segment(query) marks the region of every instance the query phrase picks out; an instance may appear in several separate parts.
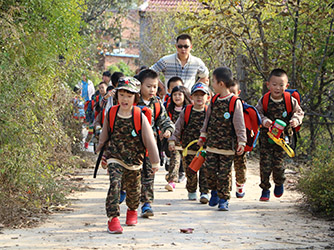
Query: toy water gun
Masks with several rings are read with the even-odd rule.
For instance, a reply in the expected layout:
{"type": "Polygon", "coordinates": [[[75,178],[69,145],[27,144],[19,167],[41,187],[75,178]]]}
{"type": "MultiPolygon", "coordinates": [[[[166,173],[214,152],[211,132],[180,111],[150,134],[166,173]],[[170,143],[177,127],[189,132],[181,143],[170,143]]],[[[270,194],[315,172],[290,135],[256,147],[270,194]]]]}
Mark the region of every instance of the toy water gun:
{"type": "Polygon", "coordinates": [[[268,133],[267,133],[269,137],[269,142],[271,143],[275,143],[281,147],[282,147],[285,152],[291,157],[294,157],[295,155],[294,151],[289,146],[285,141],[284,139],[280,138],[280,137],[286,126],[286,124],[284,121],[277,119],[276,119],[274,123],[269,129],[268,133]]]}
{"type": "MultiPolygon", "coordinates": [[[[206,153],[205,149],[204,151],[202,146],[197,152],[194,158],[191,163],[190,162],[189,168],[196,173],[201,167],[205,161],[206,153]]],[[[189,147],[198,142],[198,140],[193,140],[195,141],[190,142],[187,146],[183,151],[182,156],[183,154],[183,157],[187,156],[187,151],[189,147]]]]}

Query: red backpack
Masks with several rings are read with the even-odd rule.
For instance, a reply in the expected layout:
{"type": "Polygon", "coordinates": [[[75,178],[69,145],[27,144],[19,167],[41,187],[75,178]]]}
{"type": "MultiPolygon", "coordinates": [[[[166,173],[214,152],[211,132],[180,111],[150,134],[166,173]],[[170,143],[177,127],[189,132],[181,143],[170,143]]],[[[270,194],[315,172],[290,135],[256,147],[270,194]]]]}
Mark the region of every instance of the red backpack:
{"type": "MultiPolygon", "coordinates": [[[[147,117],[150,124],[151,124],[152,114],[151,110],[149,108],[145,107],[142,109],[141,108],[137,106],[133,106],[132,114],[132,118],[135,129],[136,134],[141,136],[141,132],[142,118],[141,113],[143,112],[146,117],[147,117]]],[[[111,107],[109,113],[109,123],[111,131],[112,134],[113,132],[113,130],[117,114],[117,113],[119,109],[119,105],[114,105],[116,106],[111,107]]]]}
{"type": "MultiPolygon", "coordinates": [[[[292,113],[293,108],[292,105],[292,97],[294,97],[297,101],[300,106],[301,98],[300,93],[295,89],[286,89],[284,93],[284,101],[286,110],[289,117],[292,113]]],[[[268,109],[268,105],[270,97],[270,91],[263,96],[262,101],[264,113],[266,115],[268,109]]],[[[297,132],[299,131],[301,126],[299,126],[295,128],[296,133],[297,132]]]]}
{"type": "MultiPolygon", "coordinates": [[[[247,141],[246,144],[244,151],[249,152],[256,146],[257,140],[260,132],[259,129],[262,122],[259,114],[256,108],[250,105],[243,102],[243,111],[244,119],[246,130],[247,141]]],[[[233,95],[230,100],[229,105],[229,112],[231,116],[231,122],[233,122],[233,115],[235,107],[236,101],[241,99],[233,95]]],[[[212,98],[211,102],[211,106],[213,105],[216,100],[219,96],[219,94],[217,94],[212,98]]]]}

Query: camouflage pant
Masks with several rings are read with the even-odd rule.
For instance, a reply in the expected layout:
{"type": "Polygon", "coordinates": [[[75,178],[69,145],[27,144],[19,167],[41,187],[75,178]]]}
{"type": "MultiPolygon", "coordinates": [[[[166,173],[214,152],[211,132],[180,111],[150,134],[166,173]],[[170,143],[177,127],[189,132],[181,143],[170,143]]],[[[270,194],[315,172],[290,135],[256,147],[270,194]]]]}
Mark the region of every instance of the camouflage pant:
{"type": "Polygon", "coordinates": [[[124,178],[124,183],[126,187],[127,196],[126,197],[126,204],[130,210],[135,210],[139,207],[140,187],[140,177],[141,175],[140,170],[130,170],[126,169],[120,165],[112,163],[108,165],[108,169],[110,182],[110,186],[108,192],[106,200],[106,211],[108,218],[113,217],[120,216],[120,212],[119,201],[120,197],[121,185],[122,175],[124,178]]]}
{"type": "Polygon", "coordinates": [[[285,153],[283,149],[279,146],[275,144],[270,144],[268,141],[268,136],[260,136],[260,172],[261,182],[259,186],[263,189],[270,189],[271,186],[270,181],[270,176],[273,172],[273,179],[275,184],[279,186],[283,184],[286,178],[284,173],[285,169],[283,164],[285,153]]]}
{"type": "Polygon", "coordinates": [[[146,157],[146,167],[144,171],[144,167],[143,167],[141,175],[141,190],[140,201],[143,203],[152,203],[154,199],[154,189],[153,191],[154,183],[154,179],[155,175],[153,171],[152,166],[148,157],[146,157]],[[146,174],[145,172],[146,170],[146,174]]]}
{"type": "Polygon", "coordinates": [[[202,168],[205,167],[207,172],[207,180],[209,189],[213,190],[217,190],[219,198],[228,200],[230,197],[231,178],[233,156],[216,154],[215,153],[207,152],[205,164],[202,168]]]}
{"type": "Polygon", "coordinates": [[[181,163],[181,156],[182,152],[177,150],[175,150],[171,152],[170,163],[168,171],[169,172],[167,176],[167,181],[169,182],[174,181],[172,182],[176,182],[178,181],[180,165],[181,163]]]}
{"type": "Polygon", "coordinates": [[[236,181],[238,184],[244,184],[246,181],[246,165],[247,161],[246,157],[246,153],[245,152],[241,155],[235,155],[234,158],[234,167],[235,171],[236,181]]]}
{"type": "Polygon", "coordinates": [[[187,179],[186,188],[188,192],[192,193],[196,192],[197,188],[197,183],[199,182],[199,188],[201,193],[207,193],[209,192],[208,187],[206,176],[206,169],[202,166],[199,171],[199,180],[197,178],[197,174],[190,170],[189,166],[192,160],[194,159],[195,155],[189,155],[184,158],[183,159],[183,164],[184,168],[186,171],[186,175],[187,179]]]}

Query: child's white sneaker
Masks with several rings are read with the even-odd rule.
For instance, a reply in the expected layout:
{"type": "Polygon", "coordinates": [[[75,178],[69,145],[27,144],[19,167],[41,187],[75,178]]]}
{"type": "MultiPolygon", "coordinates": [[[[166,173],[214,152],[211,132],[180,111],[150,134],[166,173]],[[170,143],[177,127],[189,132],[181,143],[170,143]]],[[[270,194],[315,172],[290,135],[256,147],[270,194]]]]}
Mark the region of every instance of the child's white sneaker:
{"type": "Polygon", "coordinates": [[[188,193],[188,199],[191,200],[197,200],[197,196],[196,192],[190,193],[189,191],[188,193]]]}

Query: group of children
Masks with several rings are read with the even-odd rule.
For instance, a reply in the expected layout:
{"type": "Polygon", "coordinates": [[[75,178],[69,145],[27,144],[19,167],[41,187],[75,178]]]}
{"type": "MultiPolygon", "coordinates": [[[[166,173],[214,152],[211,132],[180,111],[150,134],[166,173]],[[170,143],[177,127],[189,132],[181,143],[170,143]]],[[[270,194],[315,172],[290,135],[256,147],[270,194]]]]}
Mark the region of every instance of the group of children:
{"type": "MultiPolygon", "coordinates": [[[[110,185],[106,201],[109,233],[122,233],[122,228],[119,221],[120,211],[119,205],[125,197],[127,206],[126,225],[131,226],[137,224],[137,210],[141,202],[141,216],[147,218],[154,215],[151,205],[154,199],[154,176],[160,165],[162,155],[168,155],[170,159],[165,189],[173,191],[177,182],[181,163],[186,173],[188,196],[189,200],[197,200],[197,186],[199,182],[200,202],[212,206],[218,206],[219,211],[228,211],[232,179],[231,174],[233,160],[236,171],[237,198],[242,198],[245,194],[243,186],[246,180],[246,157],[244,151],[247,141],[242,100],[238,97],[240,90],[238,83],[233,79],[232,71],[225,66],[213,70],[212,85],[213,95],[208,85],[200,82],[194,83],[190,91],[183,86],[181,77],[173,77],[168,83],[168,95],[165,100],[165,106],[157,95],[159,75],[151,69],[144,69],[134,77],[120,77],[113,90],[109,90],[101,83],[99,87],[100,95],[96,112],[102,117],[95,124],[95,129],[102,128],[96,152],[103,150],[102,166],[108,169],[110,185]],[[197,151],[202,145],[206,151],[206,159],[198,175],[188,167],[197,151]],[[193,140],[199,141],[191,146],[187,149],[187,156],[182,157],[182,152],[193,140]],[[113,96],[113,102],[110,108],[106,109],[106,101],[113,96]],[[229,106],[232,99],[234,103],[233,113],[230,112],[229,106]],[[161,147],[167,152],[161,153],[161,147]]],[[[270,195],[270,184],[269,179],[272,172],[275,185],[274,193],[277,198],[283,194],[284,172],[283,160],[284,152],[280,146],[268,142],[268,129],[276,119],[284,120],[288,125],[282,134],[292,136],[288,132],[302,123],[303,113],[297,101],[291,96],[292,112],[286,112],[286,100],[283,96],[288,85],[288,76],[284,70],[276,69],[271,72],[267,84],[270,94],[268,103],[264,104],[262,96],[256,107],[262,119],[262,126],[260,134],[260,169],[262,194],[260,200],[268,202],[270,195]]]]}

